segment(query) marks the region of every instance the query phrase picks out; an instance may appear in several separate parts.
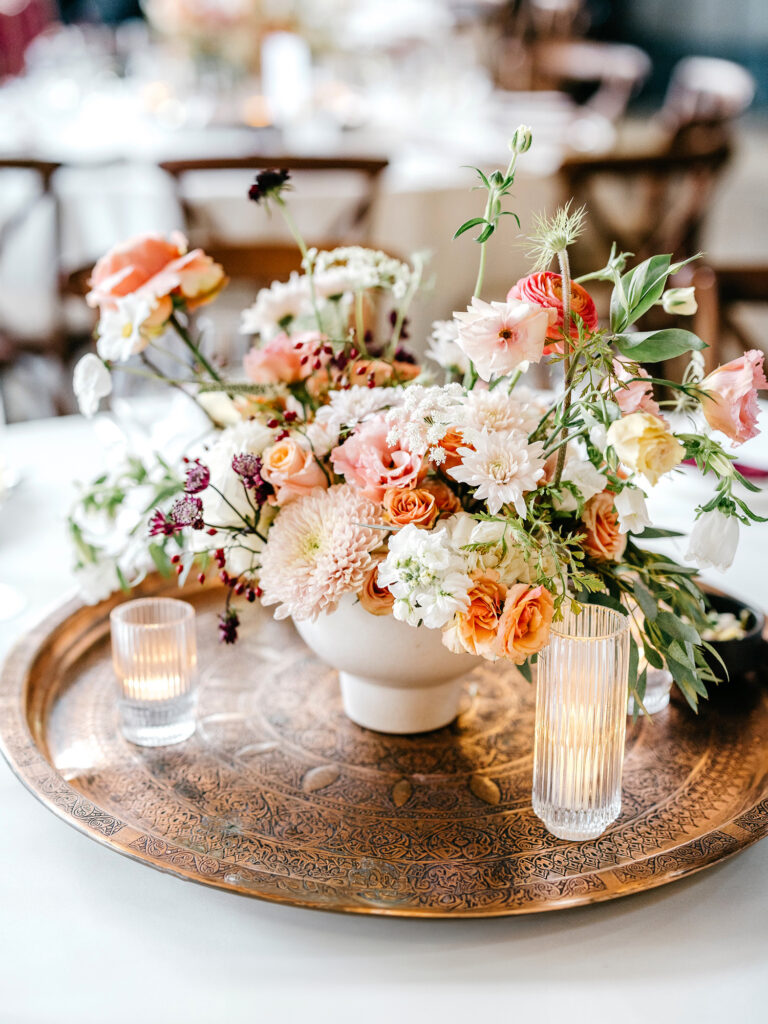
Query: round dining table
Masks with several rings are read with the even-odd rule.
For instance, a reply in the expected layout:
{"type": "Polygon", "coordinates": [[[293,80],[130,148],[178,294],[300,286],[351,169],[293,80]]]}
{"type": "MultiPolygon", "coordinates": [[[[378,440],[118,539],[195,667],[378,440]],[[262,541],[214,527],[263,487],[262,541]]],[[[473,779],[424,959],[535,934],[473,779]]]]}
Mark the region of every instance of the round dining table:
{"type": "MultiPolygon", "coordinates": [[[[63,824],[25,790],[0,761],[0,1023],[5,1024],[120,1024],[167,1021],[188,1024],[320,1021],[410,1022],[479,1020],[704,1022],[765,1020],[766,959],[768,952],[768,843],[759,843],[730,859],[676,883],[609,903],[528,916],[481,920],[415,920],[333,914],[261,902],[185,882],[118,855],[63,824]]],[[[0,508],[0,580],[20,590],[27,605],[17,616],[0,624],[0,654],[5,654],[32,624],[73,591],[65,518],[77,482],[95,476],[110,456],[104,439],[113,427],[105,413],[92,424],[75,416],[13,425],[0,432],[0,448],[20,477],[0,508]]],[[[726,574],[705,572],[705,580],[763,606],[768,605],[768,527],[767,523],[745,531],[733,568],[726,574]]],[[[690,530],[692,505],[708,490],[707,481],[688,469],[656,487],[649,503],[657,525],[690,530]]],[[[740,451],[740,461],[768,468],[768,435],[762,435],[740,451]]]]}

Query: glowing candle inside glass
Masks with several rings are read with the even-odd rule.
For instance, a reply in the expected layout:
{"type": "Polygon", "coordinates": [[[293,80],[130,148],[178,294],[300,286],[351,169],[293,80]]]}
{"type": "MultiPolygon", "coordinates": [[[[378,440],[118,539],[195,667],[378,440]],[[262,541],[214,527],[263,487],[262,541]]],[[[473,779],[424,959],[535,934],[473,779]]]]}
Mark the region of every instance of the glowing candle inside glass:
{"type": "Polygon", "coordinates": [[[535,813],[556,837],[571,840],[595,839],[618,817],[621,807],[621,778],[625,738],[628,680],[629,622],[627,616],[608,608],[588,605],[577,615],[568,607],[561,622],[553,623],[550,641],[539,657],[532,804],[535,813]]]}
{"type": "Polygon", "coordinates": [[[146,598],[125,603],[114,609],[110,616],[113,662],[120,689],[119,707],[122,734],[131,742],[144,746],[158,746],[180,742],[194,733],[197,673],[197,658],[194,608],[186,602],[164,598],[146,598]]]}

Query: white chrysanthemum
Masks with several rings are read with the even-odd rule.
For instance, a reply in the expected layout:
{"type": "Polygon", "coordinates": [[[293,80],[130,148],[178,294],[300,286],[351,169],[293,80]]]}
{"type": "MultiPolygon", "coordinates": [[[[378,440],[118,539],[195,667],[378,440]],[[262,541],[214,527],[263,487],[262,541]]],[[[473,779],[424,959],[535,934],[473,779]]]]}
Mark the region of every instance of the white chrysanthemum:
{"type": "Polygon", "coordinates": [[[491,390],[476,388],[467,393],[462,413],[462,425],[478,430],[509,432],[515,430],[528,434],[537,424],[542,414],[537,405],[533,403],[527,392],[519,397],[512,397],[502,385],[491,390]]]}
{"type": "Polygon", "coordinates": [[[243,311],[240,329],[240,333],[249,334],[258,334],[263,338],[269,339],[280,331],[285,323],[295,319],[310,311],[310,296],[308,279],[293,271],[287,282],[276,281],[268,288],[261,288],[253,305],[243,311]]]}
{"type": "Polygon", "coordinates": [[[135,294],[131,294],[117,300],[115,309],[106,309],[101,313],[98,330],[97,349],[99,356],[103,359],[115,362],[125,362],[133,355],[141,351],[146,347],[148,340],[142,333],[141,329],[151,313],[152,307],[147,299],[135,294]]]}
{"type": "Polygon", "coordinates": [[[80,412],[87,418],[93,417],[98,409],[101,398],[108,396],[112,391],[112,380],[109,371],[99,357],[92,353],[88,353],[81,358],[75,367],[73,375],[73,389],[78,402],[80,412]]]}
{"type": "Polygon", "coordinates": [[[410,523],[390,538],[387,556],[378,568],[378,584],[389,589],[394,597],[393,614],[398,619],[415,626],[422,622],[429,628],[441,628],[449,622],[457,612],[468,608],[468,592],[472,585],[465,561],[451,546],[445,529],[425,531],[410,523]]]}
{"type": "Polygon", "coordinates": [[[470,367],[470,360],[457,343],[458,331],[458,323],[454,321],[433,321],[430,337],[430,344],[425,355],[446,370],[455,370],[462,374],[466,373],[470,367]]]}
{"type": "Polygon", "coordinates": [[[371,553],[382,541],[382,532],[365,524],[380,523],[380,512],[376,505],[346,485],[338,485],[297,499],[282,509],[272,527],[261,557],[260,583],[264,592],[263,604],[276,605],[275,618],[280,619],[292,616],[297,620],[314,619],[320,614],[333,611],[344,594],[359,591],[375,561],[371,553]]]}
{"type": "Polygon", "coordinates": [[[467,431],[464,439],[473,444],[472,448],[462,447],[457,450],[463,463],[447,471],[453,478],[475,488],[475,499],[485,500],[490,514],[497,514],[505,504],[513,504],[517,512],[524,519],[526,515],[525,493],[534,489],[544,472],[543,444],[539,442],[528,443],[527,436],[523,432],[514,431],[508,435],[484,431],[467,431]]]}
{"type": "Polygon", "coordinates": [[[389,430],[386,441],[393,446],[399,444],[412,452],[421,452],[433,454],[432,450],[437,446],[449,427],[460,421],[462,406],[465,400],[465,392],[461,384],[454,383],[441,386],[425,387],[414,383],[403,390],[400,405],[387,415],[389,430]]]}

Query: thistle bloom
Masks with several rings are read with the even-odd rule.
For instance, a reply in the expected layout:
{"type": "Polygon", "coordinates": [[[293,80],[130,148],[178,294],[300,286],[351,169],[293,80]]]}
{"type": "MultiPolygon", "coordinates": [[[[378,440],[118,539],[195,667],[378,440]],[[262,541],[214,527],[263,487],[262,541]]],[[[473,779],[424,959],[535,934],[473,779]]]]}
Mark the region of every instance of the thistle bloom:
{"type": "Polygon", "coordinates": [[[485,429],[479,432],[471,432],[469,439],[474,447],[462,447],[457,450],[462,460],[461,464],[448,470],[448,475],[454,479],[475,488],[475,498],[486,501],[490,514],[497,514],[505,504],[513,504],[519,516],[525,518],[527,513],[524,494],[535,488],[544,474],[543,444],[539,442],[528,443],[527,435],[515,430],[509,434],[490,433],[485,429]]]}
{"type": "Polygon", "coordinates": [[[737,549],[739,537],[739,520],[734,516],[728,515],[716,508],[701,514],[695,523],[690,535],[688,549],[685,555],[686,560],[692,562],[702,569],[713,567],[723,572],[731,566],[737,549]]]}
{"type": "Polygon", "coordinates": [[[707,376],[699,387],[706,393],[706,398],[702,399],[702,411],[710,426],[726,435],[737,445],[757,435],[757,416],[758,412],[757,391],[768,387],[764,371],[764,354],[757,350],[750,350],[743,355],[719,367],[707,376]]]}
{"type": "Polygon", "coordinates": [[[542,357],[547,332],[555,318],[554,312],[534,303],[511,298],[504,302],[485,302],[475,296],[466,312],[454,312],[454,318],[458,323],[457,344],[473,363],[478,374],[484,381],[490,381],[493,375],[509,374],[524,363],[539,362],[542,357]]]}
{"type": "Polygon", "coordinates": [[[264,593],[263,604],[276,604],[275,619],[291,616],[298,620],[315,619],[319,614],[333,612],[344,593],[361,591],[374,561],[373,552],[382,542],[381,532],[371,527],[381,522],[378,508],[360,493],[345,485],[339,485],[298,498],[281,511],[271,528],[262,554],[260,578],[264,593]]]}

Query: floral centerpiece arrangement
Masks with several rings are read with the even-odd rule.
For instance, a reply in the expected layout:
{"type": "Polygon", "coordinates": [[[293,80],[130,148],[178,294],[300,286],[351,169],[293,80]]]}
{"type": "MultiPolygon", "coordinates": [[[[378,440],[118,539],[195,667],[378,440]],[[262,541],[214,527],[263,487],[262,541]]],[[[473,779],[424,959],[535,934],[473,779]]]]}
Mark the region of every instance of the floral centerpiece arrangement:
{"type": "MultiPolygon", "coordinates": [[[[630,268],[630,254],[613,251],[605,267],[576,281],[571,278],[568,252],[582,229],[585,212],[568,207],[538,221],[530,237],[532,271],[491,302],[481,298],[489,239],[500,229],[518,158],[530,147],[530,131],[520,127],[512,141],[508,168],[477,176],[486,197],[484,213],[460,226],[457,236],[476,228],[481,267],[469,306],[433,328],[426,367],[406,348],[408,310],[421,284],[421,261],[403,262],[381,252],[356,247],[322,251],[307,248],[289,215],[287,171],[261,171],[250,191],[252,201],[283,214],[301,249],[303,272],[261,291],[243,315],[243,331],[256,337],[239,378],[223,377],[194,340],[188,312],[213,298],[225,283],[224,271],[199,251],[186,252],[180,239],[145,238],[114,249],[94,269],[90,300],[101,311],[96,354],[86,355],[76,369],[75,384],[84,413],[92,414],[118,366],[160,376],[152,353],[165,331],[176,331],[189,353],[189,364],[168,385],[184,391],[212,420],[209,437],[186,455],[183,473],[165,464],[155,479],[161,501],[149,518],[147,549],[159,568],[204,580],[216,572],[227,591],[219,628],[223,642],[234,642],[245,605],[258,601],[301,625],[352,603],[372,618],[389,617],[439,637],[450,652],[513,661],[527,677],[564,602],[608,605],[634,618],[629,686],[641,707],[648,667],[667,668],[693,708],[715,678],[705,657],[706,600],[693,579],[699,566],[731,564],[741,524],[757,519],[735,485],[751,489],[713,429],[737,445],[756,433],[756,389],[766,387],[762,354],[752,351],[704,377],[701,340],[676,326],[644,332],[635,326],[654,305],[676,314],[695,311],[693,289],[667,289],[667,282],[683,265],[662,254],[630,268]],[[713,480],[712,498],[697,509],[685,566],[643,546],[643,540],[671,535],[649,520],[645,492],[687,460],[713,480]],[[542,361],[563,372],[559,394],[535,393],[518,383],[527,368],[542,361]],[[602,324],[585,284],[598,280],[613,284],[609,320],[602,324]],[[681,383],[660,378],[652,369],[687,352],[692,357],[681,383]],[[699,413],[709,428],[673,429],[662,408],[699,413]]],[[[82,501],[117,509],[129,488],[104,478],[82,501]]],[[[82,572],[102,558],[75,515],[72,522],[82,572]]]]}

